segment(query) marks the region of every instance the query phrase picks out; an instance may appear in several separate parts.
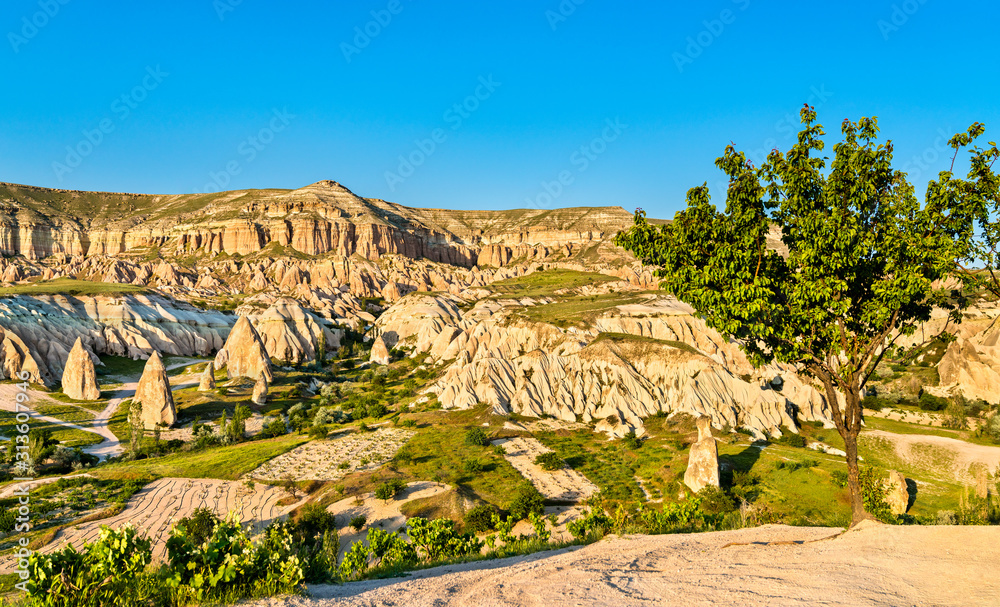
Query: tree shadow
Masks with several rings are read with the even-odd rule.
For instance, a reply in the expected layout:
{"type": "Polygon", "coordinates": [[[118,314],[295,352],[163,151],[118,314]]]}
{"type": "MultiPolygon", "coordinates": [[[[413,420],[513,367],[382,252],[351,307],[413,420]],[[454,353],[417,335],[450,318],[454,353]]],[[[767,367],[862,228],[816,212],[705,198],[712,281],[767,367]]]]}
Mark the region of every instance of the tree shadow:
{"type": "Polygon", "coordinates": [[[916,500],[917,494],[917,484],[915,480],[906,477],[905,482],[908,495],[907,512],[913,506],[916,500]]]}

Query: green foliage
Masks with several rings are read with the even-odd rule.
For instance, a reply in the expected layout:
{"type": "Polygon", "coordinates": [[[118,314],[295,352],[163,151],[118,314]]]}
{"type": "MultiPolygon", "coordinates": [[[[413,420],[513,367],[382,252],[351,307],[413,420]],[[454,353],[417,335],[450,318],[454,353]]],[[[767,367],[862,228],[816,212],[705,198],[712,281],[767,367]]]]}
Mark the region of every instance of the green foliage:
{"type": "Polygon", "coordinates": [[[722,514],[734,511],[736,509],[736,505],[732,497],[718,487],[708,485],[698,492],[701,510],[707,514],[722,514]]]}
{"type": "Polygon", "coordinates": [[[612,527],[612,520],[604,513],[597,510],[593,510],[585,515],[568,523],[567,528],[571,535],[576,539],[580,541],[595,541],[604,537],[612,527]]]}
{"type": "MultiPolygon", "coordinates": [[[[975,149],[968,180],[956,179],[949,170],[930,183],[922,206],[903,172],[893,169],[893,143],[879,143],[878,119],[844,120],[829,168],[823,155],[825,131],[808,105],[800,111],[803,128],[791,150],[784,154],[775,149],[759,168],[731,144],[715,163],[729,178],[724,212],[711,203],[707,184],[689,190],[686,207],[670,223],[654,227],[638,209],[633,226],[614,240],[646,264],[656,266],[664,288],[695,308],[714,329],[737,342],[757,367],[775,360],[797,366],[821,381],[849,455],[848,468],[857,469],[856,447],[861,425],[860,404],[861,390],[891,346],[891,335],[910,335],[935,307],[951,310],[954,320],[961,321],[960,309],[969,303],[962,292],[942,287],[961,261],[975,260],[975,220],[991,221],[985,204],[998,190],[991,166],[997,155],[995,144],[986,153],[975,149]],[[787,253],[783,255],[768,247],[768,237],[776,227],[787,253]],[[835,391],[845,394],[845,406],[840,406],[835,391]]],[[[978,122],[948,143],[957,151],[984,133],[978,122]]],[[[861,495],[851,493],[855,517],[860,516],[861,495]]]]}
{"type": "Polygon", "coordinates": [[[490,438],[481,427],[475,427],[468,430],[465,436],[465,443],[468,445],[484,447],[490,445],[490,438]]]}
{"type": "Polygon", "coordinates": [[[393,479],[377,486],[374,495],[376,498],[384,501],[388,501],[392,499],[407,486],[406,482],[401,479],[393,479]]]}
{"type": "Polygon", "coordinates": [[[357,533],[364,527],[367,522],[367,518],[363,515],[357,515],[350,518],[349,526],[353,528],[357,533]]]}
{"type": "Polygon", "coordinates": [[[525,483],[518,487],[506,508],[512,518],[516,521],[526,519],[531,513],[540,514],[544,513],[544,498],[533,485],[525,483]]]}
{"type": "Polygon", "coordinates": [[[783,427],[781,428],[782,434],[780,438],[770,438],[768,442],[799,448],[803,448],[807,446],[807,441],[805,437],[798,433],[794,433],[787,428],[783,427]]]}
{"type": "Polygon", "coordinates": [[[484,544],[473,535],[458,532],[454,520],[441,518],[430,521],[419,517],[414,517],[407,521],[407,534],[410,538],[414,547],[428,560],[433,561],[440,559],[476,554],[481,550],[484,544]]]}
{"type": "Polygon", "coordinates": [[[336,531],[336,518],[334,514],[327,511],[320,503],[312,502],[303,506],[299,511],[296,520],[296,530],[303,535],[310,538],[324,534],[330,531],[336,531]]]}
{"type": "Polygon", "coordinates": [[[155,598],[145,570],[152,557],[150,540],[140,537],[130,525],[117,530],[102,526],[98,540],[84,546],[82,552],[77,552],[71,545],[48,555],[35,552],[28,560],[27,595],[33,605],[49,607],[94,607],[140,605],[155,598]]]}
{"type": "Polygon", "coordinates": [[[949,403],[948,399],[933,395],[927,392],[923,392],[919,397],[918,402],[921,409],[927,411],[940,411],[944,410],[948,407],[949,403]]]}
{"type": "Polygon", "coordinates": [[[565,462],[554,452],[549,451],[541,454],[535,458],[534,463],[539,466],[544,470],[549,471],[553,471],[561,469],[565,466],[565,462]]]}
{"type": "Polygon", "coordinates": [[[203,544],[211,537],[215,527],[220,520],[212,511],[206,508],[200,507],[195,509],[189,517],[182,518],[175,523],[175,527],[181,530],[191,541],[194,545],[199,546],[203,544]]]}
{"type": "Polygon", "coordinates": [[[472,508],[466,512],[463,518],[464,530],[470,533],[477,534],[495,530],[492,517],[499,514],[494,506],[487,504],[481,504],[472,508]]]}
{"type": "Polygon", "coordinates": [[[638,438],[634,430],[630,430],[629,432],[625,434],[622,438],[622,442],[627,448],[635,450],[641,447],[643,443],[642,439],[638,438]]]}
{"type": "Polygon", "coordinates": [[[885,474],[874,468],[866,466],[860,469],[859,478],[865,511],[877,520],[884,523],[895,523],[898,519],[892,513],[886,500],[887,492],[885,485],[885,474]]]}

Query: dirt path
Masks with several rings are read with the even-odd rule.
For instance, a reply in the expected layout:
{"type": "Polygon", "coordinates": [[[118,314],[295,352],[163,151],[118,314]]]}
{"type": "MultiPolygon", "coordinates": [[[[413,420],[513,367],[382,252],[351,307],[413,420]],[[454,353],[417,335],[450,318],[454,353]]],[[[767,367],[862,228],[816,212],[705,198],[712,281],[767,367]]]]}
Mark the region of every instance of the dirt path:
{"type": "MultiPolygon", "coordinates": [[[[109,422],[122,402],[135,394],[139,378],[122,378],[122,386],[111,392],[112,396],[109,400],[107,406],[95,417],[90,426],[82,426],[64,421],[54,417],[36,414],[31,415],[33,420],[39,420],[73,429],[100,435],[104,440],[100,443],[82,448],[84,452],[98,457],[102,460],[122,453],[124,448],[108,426],[109,422]]],[[[0,409],[13,412],[15,408],[15,398],[19,388],[17,384],[1,384],[0,389],[0,409]]],[[[44,401],[56,404],[62,404],[49,398],[45,392],[29,389],[30,402],[44,401]]],[[[184,361],[172,363],[166,367],[167,371],[190,366],[204,362],[197,359],[185,359],[184,361]]],[[[172,390],[177,390],[190,384],[172,386],[172,390]]]]}
{"type": "Polygon", "coordinates": [[[532,483],[546,499],[564,502],[580,502],[598,492],[598,488],[579,472],[567,467],[552,471],[546,471],[534,463],[536,457],[551,450],[534,438],[517,437],[494,441],[493,445],[499,445],[504,449],[505,457],[518,472],[532,483]]]}
{"type": "Polygon", "coordinates": [[[1000,467],[1000,447],[994,447],[974,444],[955,439],[930,435],[900,434],[874,430],[865,432],[863,436],[888,440],[893,444],[897,455],[907,463],[918,465],[928,456],[918,453],[920,445],[945,451],[953,455],[952,466],[955,478],[961,482],[971,480],[968,467],[975,463],[985,464],[991,473],[1000,467]]]}
{"type": "Polygon", "coordinates": [[[827,537],[838,530],[823,528],[798,528],[775,525],[737,531],[608,539],[587,547],[490,562],[441,567],[415,573],[407,578],[312,587],[313,598],[296,597],[252,602],[250,606],[356,607],[382,605],[405,605],[409,607],[527,607],[668,605],[673,606],[911,606],[995,606],[1000,595],[1000,579],[995,574],[1000,554],[1000,527],[957,527],[875,526],[856,530],[834,540],[802,544],[764,545],[774,541],[799,541],[827,537]],[[731,542],[753,543],[749,545],[724,547],[731,542]]]}

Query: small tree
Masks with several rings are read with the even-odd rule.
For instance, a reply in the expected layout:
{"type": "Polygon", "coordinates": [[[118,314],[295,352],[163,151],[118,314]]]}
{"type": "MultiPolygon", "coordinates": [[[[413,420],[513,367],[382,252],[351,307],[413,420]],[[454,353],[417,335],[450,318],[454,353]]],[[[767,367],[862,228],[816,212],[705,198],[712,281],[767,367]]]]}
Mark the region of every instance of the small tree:
{"type": "Polygon", "coordinates": [[[138,457],[144,432],[144,425],[142,419],[142,406],[140,402],[132,400],[129,407],[128,423],[129,453],[132,458],[138,457]]]}
{"type": "MultiPolygon", "coordinates": [[[[957,261],[971,256],[974,223],[979,202],[973,194],[950,185],[951,172],[941,172],[940,182],[930,182],[924,206],[920,206],[904,173],[892,169],[893,143],[879,144],[876,118],[842,123],[843,141],[834,146],[834,160],[827,171],[827,159],[812,154],[824,149],[823,132],[812,107],[806,106],[801,113],[804,128],[789,153],[772,152],[759,168],[731,145],[715,164],[730,177],[725,212],[720,212],[711,204],[707,185],[690,189],[687,209],[678,213],[671,224],[653,227],[638,210],[634,226],[615,240],[645,263],[656,265],[665,288],[695,308],[714,329],[738,342],[756,366],[776,361],[792,364],[821,383],[835,424],[844,440],[852,507],[852,525],[868,517],[864,509],[858,469],[858,437],[862,423],[861,391],[876,367],[900,335],[912,334],[917,324],[928,319],[934,306],[951,309],[954,320],[961,320],[956,310],[966,303],[961,292],[935,288],[954,274],[957,261]],[[769,249],[766,241],[776,226],[788,255],[769,249]]],[[[983,132],[979,124],[950,141],[957,151],[983,132]]]]}
{"type": "Polygon", "coordinates": [[[326,354],[327,344],[325,332],[321,327],[316,347],[316,358],[320,366],[324,366],[326,363],[326,354]]]}

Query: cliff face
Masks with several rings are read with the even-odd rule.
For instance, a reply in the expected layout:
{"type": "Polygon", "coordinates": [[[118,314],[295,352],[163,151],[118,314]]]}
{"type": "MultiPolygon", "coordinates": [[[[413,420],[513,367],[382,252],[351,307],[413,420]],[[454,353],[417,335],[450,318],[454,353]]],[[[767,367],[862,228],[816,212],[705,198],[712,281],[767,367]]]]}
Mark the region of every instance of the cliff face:
{"type": "Polygon", "coordinates": [[[498,211],[458,211],[415,209],[379,200],[361,198],[336,182],[325,181],[293,191],[267,190],[228,192],[212,195],[158,196],[62,191],[0,183],[0,254],[37,260],[56,255],[117,256],[160,247],[162,255],[250,255],[272,245],[291,248],[306,255],[357,255],[374,261],[390,254],[466,267],[477,265],[502,266],[514,259],[543,259],[555,253],[567,254],[605,240],[631,223],[631,215],[620,208],[498,211]]]}

